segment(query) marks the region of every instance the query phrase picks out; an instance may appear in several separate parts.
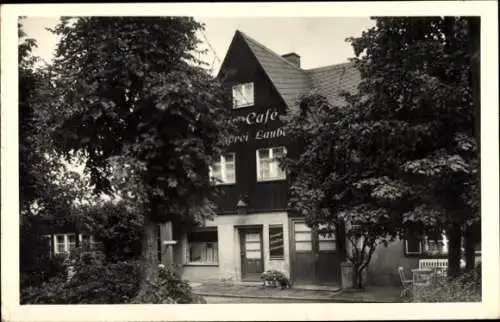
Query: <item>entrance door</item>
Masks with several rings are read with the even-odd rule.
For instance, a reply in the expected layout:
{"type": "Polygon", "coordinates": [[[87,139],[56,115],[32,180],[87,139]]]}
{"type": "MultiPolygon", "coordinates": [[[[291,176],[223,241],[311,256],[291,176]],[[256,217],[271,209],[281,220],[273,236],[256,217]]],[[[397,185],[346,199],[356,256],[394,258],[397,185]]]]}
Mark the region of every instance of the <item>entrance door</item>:
{"type": "Polygon", "coordinates": [[[335,233],[330,236],[321,236],[306,225],[303,220],[294,220],[292,223],[293,244],[292,242],[293,254],[293,265],[292,270],[294,283],[301,284],[334,284],[339,282],[340,278],[340,263],[341,259],[337,250],[336,234],[335,233]]]}
{"type": "Polygon", "coordinates": [[[240,241],[241,261],[242,279],[247,280],[260,280],[260,276],[263,271],[264,265],[263,266],[262,237],[262,229],[240,229],[240,241]]]}

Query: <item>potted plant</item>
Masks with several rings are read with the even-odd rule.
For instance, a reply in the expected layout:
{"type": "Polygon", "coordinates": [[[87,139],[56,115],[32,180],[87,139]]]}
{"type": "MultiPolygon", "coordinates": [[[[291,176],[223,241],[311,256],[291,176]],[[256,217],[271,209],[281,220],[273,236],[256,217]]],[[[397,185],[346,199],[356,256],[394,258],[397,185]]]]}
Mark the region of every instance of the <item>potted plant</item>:
{"type": "Polygon", "coordinates": [[[285,288],[286,287],[290,287],[290,282],[287,276],[283,273],[279,271],[275,270],[269,270],[263,273],[262,272],[261,278],[264,282],[264,286],[275,288],[279,287],[280,285],[281,289],[285,288]]]}

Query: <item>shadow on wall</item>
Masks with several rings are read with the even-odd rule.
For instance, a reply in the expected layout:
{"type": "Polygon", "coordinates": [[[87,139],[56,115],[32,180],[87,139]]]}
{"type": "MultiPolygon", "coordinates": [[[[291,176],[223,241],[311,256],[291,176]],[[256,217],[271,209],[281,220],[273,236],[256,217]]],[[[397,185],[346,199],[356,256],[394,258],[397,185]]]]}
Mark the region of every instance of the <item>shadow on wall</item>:
{"type": "Polygon", "coordinates": [[[397,286],[401,284],[397,269],[399,266],[403,266],[407,270],[418,267],[418,258],[413,258],[405,256],[403,249],[403,242],[399,240],[393,242],[386,247],[382,246],[376,249],[368,268],[368,284],[375,286],[397,286]]]}

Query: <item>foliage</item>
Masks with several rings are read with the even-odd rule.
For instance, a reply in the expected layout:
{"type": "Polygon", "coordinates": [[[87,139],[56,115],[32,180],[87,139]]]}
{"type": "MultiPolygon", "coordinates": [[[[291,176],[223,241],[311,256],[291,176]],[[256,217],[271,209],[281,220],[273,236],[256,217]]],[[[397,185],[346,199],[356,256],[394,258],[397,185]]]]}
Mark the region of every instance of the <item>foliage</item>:
{"type": "Polygon", "coordinates": [[[24,304],[108,304],[129,303],[139,290],[140,271],[138,262],[123,262],[111,263],[101,262],[88,255],[86,255],[74,263],[75,273],[69,281],[67,281],[67,275],[63,275],[53,278],[46,282],[38,286],[25,288],[21,290],[21,302],[24,304]]]}
{"type": "Polygon", "coordinates": [[[159,275],[152,281],[147,281],[146,287],[143,287],[137,297],[131,303],[138,304],[205,304],[206,302],[203,298],[197,295],[193,294],[190,286],[187,281],[181,280],[176,273],[160,264],[159,267],[159,275]]]}
{"type": "Polygon", "coordinates": [[[279,271],[275,270],[267,270],[267,271],[261,274],[260,278],[265,281],[268,282],[278,282],[282,289],[283,288],[287,287],[290,285],[290,281],[288,277],[283,273],[279,271]]]}
{"type": "Polygon", "coordinates": [[[65,287],[66,283],[66,276],[56,276],[43,283],[39,285],[21,288],[20,301],[21,304],[67,304],[66,299],[66,295],[68,291],[65,287]]]}
{"type": "Polygon", "coordinates": [[[139,288],[140,278],[139,264],[136,262],[119,262],[115,263],[101,262],[94,260],[89,255],[76,263],[75,268],[75,273],[66,285],[67,293],[66,302],[74,304],[98,304],[103,303],[107,304],[128,303],[137,293],[139,288]]]}
{"type": "MultiPolygon", "coordinates": [[[[419,233],[447,229],[475,222],[479,219],[477,205],[469,201],[478,199],[478,153],[474,129],[474,111],[470,75],[471,68],[466,20],[461,18],[439,17],[412,18],[400,17],[396,18],[376,18],[376,25],[357,38],[349,38],[356,55],[352,62],[362,76],[357,93],[344,93],[346,106],[331,106],[324,97],[313,92],[302,98],[298,109],[287,116],[287,133],[300,144],[301,152],[300,157],[285,159],[284,164],[291,171],[290,207],[303,215],[313,228],[329,233],[346,223],[346,236],[354,246],[353,252],[346,255],[354,265],[359,287],[362,268],[367,266],[376,247],[386,244],[398,236],[404,236],[408,229],[418,227],[419,233]]],[[[450,244],[456,245],[456,238],[450,238],[450,244]]]]}
{"type": "Polygon", "coordinates": [[[432,302],[481,302],[481,274],[476,270],[459,276],[458,277],[445,282],[441,285],[419,288],[408,300],[412,302],[421,302],[425,303],[432,302]]]}
{"type": "Polygon", "coordinates": [[[56,256],[56,255],[49,257],[47,253],[47,255],[43,257],[41,256],[33,259],[31,265],[26,265],[26,261],[22,261],[25,265],[20,266],[20,285],[21,289],[29,287],[37,286],[48,281],[53,278],[65,276],[67,267],[63,256],[56,256]]]}
{"type": "Polygon", "coordinates": [[[68,282],[66,273],[52,278],[38,286],[31,286],[21,289],[21,304],[105,304],[148,303],[152,304],[179,303],[207,303],[203,298],[192,293],[192,289],[187,282],[182,280],[173,272],[162,267],[159,268],[159,273],[156,279],[148,282],[146,287],[140,288],[140,263],[136,261],[128,262],[124,261],[112,263],[100,261],[90,254],[86,253],[74,258],[73,266],[75,273],[68,282]]]}
{"type": "Polygon", "coordinates": [[[85,213],[84,218],[86,228],[91,231],[94,239],[102,245],[102,249],[107,261],[128,260],[134,260],[139,259],[141,251],[141,244],[143,229],[143,214],[139,212],[136,207],[130,207],[123,201],[106,201],[88,207],[85,213]]]}
{"type": "Polygon", "coordinates": [[[85,156],[85,170],[95,191],[113,193],[111,176],[117,168],[129,167],[137,180],[127,192],[140,201],[139,207],[144,216],[143,252],[145,278],[153,273],[156,260],[153,244],[155,222],[176,221],[191,223],[215,214],[215,207],[211,201],[218,191],[209,178],[209,167],[214,159],[223,152],[222,138],[227,135],[231,125],[225,121],[229,115],[229,100],[220,82],[212,78],[195,57],[198,40],[195,33],[204,27],[191,18],[183,17],[80,17],[64,18],[52,31],[60,37],[51,73],[52,89],[47,100],[60,115],[59,122],[55,125],[54,141],[58,150],[67,155],[74,151],[81,151],[85,156]]]}
{"type": "Polygon", "coordinates": [[[152,213],[177,214],[193,213],[193,209],[204,205],[212,187],[208,178],[208,168],[214,156],[220,153],[222,145],[218,145],[219,138],[224,132],[224,116],[228,114],[221,85],[200,68],[188,63],[197,63],[192,53],[198,42],[194,33],[202,26],[189,18],[178,17],[158,18],[119,18],[89,17],[90,18],[63,19],[53,32],[62,37],[57,48],[54,66],[54,90],[61,99],[60,109],[66,108],[68,114],[57,130],[57,144],[62,151],[85,150],[89,159],[85,165],[97,190],[107,191],[111,188],[108,175],[109,157],[128,157],[142,164],[144,168],[140,176],[146,186],[152,213]]]}
{"type": "MultiPolygon", "coordinates": [[[[450,272],[457,270],[460,251],[460,226],[472,225],[480,219],[477,208],[479,157],[474,125],[475,110],[471,82],[471,52],[467,18],[431,17],[426,18],[378,18],[376,26],[359,37],[350,39],[357,56],[353,61],[363,77],[359,87],[359,93],[348,98],[349,102],[360,110],[361,129],[380,134],[370,139],[363,137],[356,141],[362,149],[383,155],[384,162],[374,163],[377,173],[383,169],[393,172],[389,177],[391,183],[398,183],[400,192],[411,191],[411,198],[404,199],[407,206],[403,213],[402,219],[406,227],[417,224],[421,231],[447,230],[450,235],[450,272]]],[[[371,191],[381,186],[376,184],[371,191]]]]}

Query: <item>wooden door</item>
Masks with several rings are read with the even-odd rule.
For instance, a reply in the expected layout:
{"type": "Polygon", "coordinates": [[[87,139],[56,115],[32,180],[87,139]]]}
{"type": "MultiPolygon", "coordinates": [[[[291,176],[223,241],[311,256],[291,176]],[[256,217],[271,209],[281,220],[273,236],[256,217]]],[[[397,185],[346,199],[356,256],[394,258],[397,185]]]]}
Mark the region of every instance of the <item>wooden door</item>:
{"type": "Polygon", "coordinates": [[[340,282],[340,266],[341,258],[337,250],[336,232],[329,236],[322,236],[307,226],[303,220],[294,220],[292,223],[292,238],[293,255],[292,274],[294,283],[299,284],[334,284],[340,282]]]}
{"type": "Polygon", "coordinates": [[[336,231],[330,235],[324,236],[317,234],[316,254],[317,252],[316,273],[317,283],[322,284],[334,284],[340,282],[340,264],[341,260],[340,255],[337,249],[336,231]]]}
{"type": "Polygon", "coordinates": [[[264,267],[263,263],[262,230],[252,229],[240,229],[240,242],[241,258],[241,262],[242,280],[260,280],[260,276],[263,271],[264,267]]]}
{"type": "Polygon", "coordinates": [[[293,271],[293,277],[294,283],[300,284],[315,283],[316,281],[316,261],[313,244],[313,234],[311,229],[302,221],[293,221],[293,246],[294,250],[293,271]]]}

